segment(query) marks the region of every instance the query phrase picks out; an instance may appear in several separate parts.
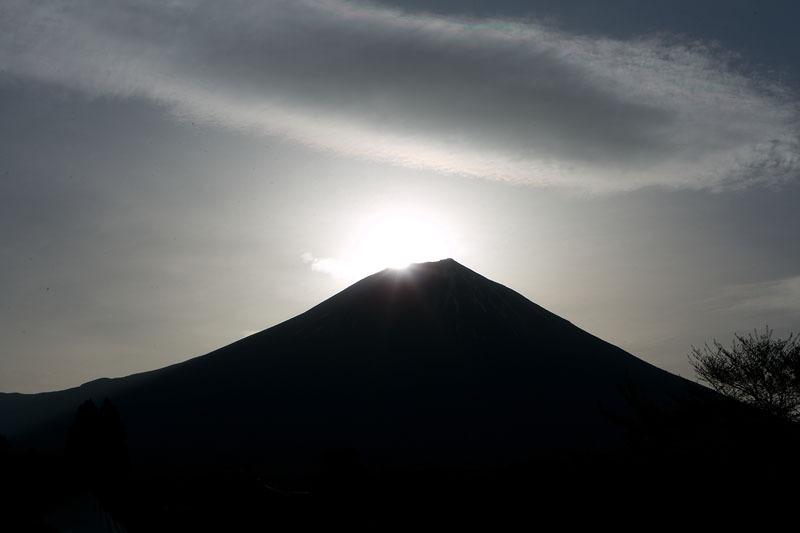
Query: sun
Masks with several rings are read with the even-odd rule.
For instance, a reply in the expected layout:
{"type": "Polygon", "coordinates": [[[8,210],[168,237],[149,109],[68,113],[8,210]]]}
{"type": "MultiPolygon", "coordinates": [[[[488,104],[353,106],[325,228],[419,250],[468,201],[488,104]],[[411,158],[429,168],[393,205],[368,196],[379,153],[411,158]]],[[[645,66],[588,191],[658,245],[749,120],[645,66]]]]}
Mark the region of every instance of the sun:
{"type": "Polygon", "coordinates": [[[387,268],[402,269],[413,263],[426,262],[461,256],[455,234],[442,216],[416,209],[385,209],[355,216],[349,238],[334,257],[316,257],[310,252],[303,253],[301,258],[312,270],[328,274],[341,281],[352,283],[369,275],[387,268]]]}
{"type": "Polygon", "coordinates": [[[364,275],[387,268],[403,269],[412,263],[438,260],[455,255],[453,236],[444,223],[436,218],[422,213],[409,210],[397,210],[382,213],[366,218],[353,241],[353,246],[346,260],[355,275],[364,275]]]}

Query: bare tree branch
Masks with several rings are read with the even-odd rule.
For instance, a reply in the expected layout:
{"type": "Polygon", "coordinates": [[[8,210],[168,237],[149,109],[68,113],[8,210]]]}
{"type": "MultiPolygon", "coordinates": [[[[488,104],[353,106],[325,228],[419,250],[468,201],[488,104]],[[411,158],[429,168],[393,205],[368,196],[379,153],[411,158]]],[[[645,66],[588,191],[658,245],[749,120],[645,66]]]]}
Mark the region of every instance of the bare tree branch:
{"type": "Polygon", "coordinates": [[[702,349],[691,347],[689,361],[700,379],[722,394],[750,404],[776,415],[791,420],[800,421],[800,338],[791,333],[787,339],[772,339],[773,331],[767,326],[762,334],[756,331],[745,336],[736,334],[730,350],[714,339],[712,348],[707,342],[702,349]]]}

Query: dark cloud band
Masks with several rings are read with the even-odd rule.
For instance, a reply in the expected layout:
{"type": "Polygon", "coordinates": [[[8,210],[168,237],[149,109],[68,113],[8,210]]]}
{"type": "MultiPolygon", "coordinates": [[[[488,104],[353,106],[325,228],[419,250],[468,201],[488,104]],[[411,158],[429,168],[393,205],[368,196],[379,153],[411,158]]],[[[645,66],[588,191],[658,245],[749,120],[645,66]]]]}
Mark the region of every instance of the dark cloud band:
{"type": "Polygon", "coordinates": [[[703,44],[663,38],[623,41],[571,35],[532,22],[466,21],[411,16],[337,0],[293,1],[70,3],[7,2],[0,24],[0,65],[14,75],[83,90],[92,96],[141,97],[168,106],[175,115],[268,134],[357,157],[524,184],[562,186],[601,191],[657,186],[708,189],[781,182],[796,176],[800,166],[796,96],[772,80],[755,79],[731,68],[725,52],[703,44]]]}

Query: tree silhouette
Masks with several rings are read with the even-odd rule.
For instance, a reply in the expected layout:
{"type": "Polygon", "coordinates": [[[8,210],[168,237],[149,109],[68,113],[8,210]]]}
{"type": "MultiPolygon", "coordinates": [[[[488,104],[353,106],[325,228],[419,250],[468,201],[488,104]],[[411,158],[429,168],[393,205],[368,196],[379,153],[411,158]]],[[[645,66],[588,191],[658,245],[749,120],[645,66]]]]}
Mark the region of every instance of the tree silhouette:
{"type": "Polygon", "coordinates": [[[118,409],[107,397],[98,411],[98,439],[99,455],[98,459],[104,471],[111,476],[110,479],[118,480],[125,476],[129,467],[129,463],[126,433],[118,409]]]}
{"type": "Polygon", "coordinates": [[[736,334],[730,349],[725,347],[715,339],[711,348],[707,343],[702,350],[693,347],[688,358],[699,378],[721,393],[759,408],[779,417],[795,421],[800,420],[800,339],[791,333],[787,339],[772,339],[773,330],[766,326],[764,333],[754,332],[745,337],[736,334]]]}
{"type": "Polygon", "coordinates": [[[125,430],[118,410],[107,397],[101,408],[97,408],[91,398],[80,405],[70,429],[65,451],[67,459],[81,481],[90,487],[99,487],[108,488],[120,482],[128,472],[128,454],[125,430]]]}
{"type": "Polygon", "coordinates": [[[97,408],[92,400],[87,400],[78,407],[74,420],[69,431],[65,454],[70,464],[75,470],[80,480],[86,483],[92,483],[97,476],[99,467],[97,459],[99,447],[98,432],[99,428],[97,408]]]}

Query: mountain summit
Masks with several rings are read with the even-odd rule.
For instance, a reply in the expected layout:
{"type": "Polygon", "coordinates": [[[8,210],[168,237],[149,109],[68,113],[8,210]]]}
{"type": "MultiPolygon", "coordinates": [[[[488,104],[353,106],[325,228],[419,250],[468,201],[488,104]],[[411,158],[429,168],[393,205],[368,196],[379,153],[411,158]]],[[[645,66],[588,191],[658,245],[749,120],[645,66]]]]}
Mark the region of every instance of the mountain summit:
{"type": "Polygon", "coordinates": [[[621,430],[606,414],[630,412],[621,389],[634,389],[649,402],[665,405],[684,392],[689,382],[663,371],[587,333],[509,289],[478,274],[451,259],[414,265],[402,270],[387,269],[362,280],[297,317],[208,354],[166,368],[122,378],[99,380],[65,391],[32,395],[0,394],[0,432],[17,441],[44,447],[61,444],[78,405],[87,399],[111,398],[122,413],[133,459],[194,465],[212,461],[228,466],[244,464],[295,472],[309,470],[328,449],[356,449],[367,462],[384,465],[435,464],[482,468],[507,463],[532,454],[571,450],[598,451],[622,446],[621,430]]]}

